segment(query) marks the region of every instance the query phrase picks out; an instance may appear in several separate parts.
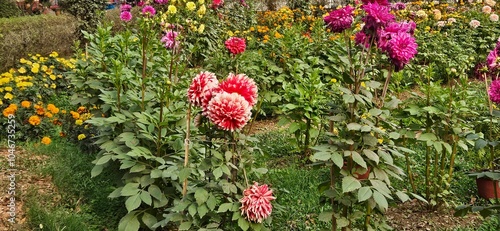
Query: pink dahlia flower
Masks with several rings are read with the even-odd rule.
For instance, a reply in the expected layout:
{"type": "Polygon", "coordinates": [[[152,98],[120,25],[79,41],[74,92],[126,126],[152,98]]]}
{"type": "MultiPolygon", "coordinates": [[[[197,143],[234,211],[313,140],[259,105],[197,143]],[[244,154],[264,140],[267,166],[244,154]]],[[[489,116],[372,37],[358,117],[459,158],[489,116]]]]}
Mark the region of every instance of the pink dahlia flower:
{"type": "Polygon", "coordinates": [[[155,0],[155,3],[160,4],[167,4],[168,2],[168,0],[155,0]]]}
{"type": "Polygon", "coordinates": [[[370,40],[367,35],[367,34],[362,31],[360,31],[355,34],[355,43],[356,45],[360,45],[366,48],[369,48],[370,46],[370,40]]]}
{"type": "Polygon", "coordinates": [[[399,11],[397,10],[402,10],[406,9],[406,4],[402,2],[397,2],[391,5],[392,10],[393,9],[399,11]]]}
{"type": "Polygon", "coordinates": [[[141,7],[146,3],[143,1],[139,1],[137,4],[137,6],[141,7]]]}
{"type": "Polygon", "coordinates": [[[498,68],[500,59],[499,58],[499,49],[498,45],[496,48],[491,51],[487,57],[487,64],[489,69],[491,70],[495,70],[498,68]]]}
{"type": "Polygon", "coordinates": [[[471,20],[469,24],[471,28],[475,29],[480,26],[480,22],[478,20],[472,19],[474,20],[471,20]]]}
{"type": "Polygon", "coordinates": [[[401,70],[417,53],[417,48],[418,46],[416,42],[414,37],[408,33],[398,33],[393,35],[387,46],[387,52],[389,56],[391,61],[395,66],[395,71],[401,70]]]}
{"type": "Polygon", "coordinates": [[[243,198],[239,201],[243,204],[240,208],[242,215],[246,215],[247,220],[254,222],[262,223],[263,220],[269,217],[272,212],[272,206],[271,201],[277,199],[272,195],[273,191],[270,190],[266,184],[259,186],[257,182],[254,182],[254,184],[243,192],[243,198]]]}
{"type": "Polygon", "coordinates": [[[324,17],[324,21],[326,25],[330,28],[332,32],[341,32],[351,27],[353,20],[353,14],[354,8],[348,5],[346,7],[336,10],[331,11],[328,15],[324,17]]]}
{"type": "Polygon", "coordinates": [[[495,103],[500,104],[500,80],[496,80],[492,81],[489,89],[488,92],[490,100],[495,103]]]}
{"type": "Polygon", "coordinates": [[[366,14],[362,19],[364,23],[365,21],[365,28],[374,32],[375,31],[379,28],[384,26],[390,22],[394,21],[395,20],[395,16],[390,13],[390,7],[381,5],[379,4],[369,3],[364,5],[363,4],[362,8],[366,13],[366,14]]]}
{"type": "Polygon", "coordinates": [[[143,15],[147,15],[149,17],[155,16],[156,12],[155,8],[149,5],[147,5],[143,7],[142,11],[143,15]]]}
{"type": "Polygon", "coordinates": [[[246,48],[246,42],[244,38],[232,37],[231,37],[225,41],[225,47],[234,55],[244,52],[246,48]]]}
{"type": "Polygon", "coordinates": [[[162,42],[167,49],[173,49],[178,47],[179,45],[176,41],[177,35],[178,37],[178,32],[177,32],[170,30],[168,31],[167,31],[165,35],[162,37],[160,41],[162,42]]]}
{"type": "Polygon", "coordinates": [[[132,7],[131,5],[127,4],[123,4],[120,6],[120,10],[121,12],[126,11],[131,11],[132,7]]]}
{"type": "Polygon", "coordinates": [[[215,9],[219,8],[224,4],[224,0],[213,0],[212,3],[211,8],[215,9]]]}
{"type": "Polygon", "coordinates": [[[239,130],[245,126],[251,117],[251,107],[244,97],[236,93],[231,93],[224,92],[215,94],[208,104],[207,109],[207,116],[210,121],[222,129],[227,131],[231,131],[239,130]]]}
{"type": "Polygon", "coordinates": [[[254,106],[257,101],[258,93],[258,89],[255,81],[244,74],[240,74],[236,75],[231,72],[228,77],[224,81],[219,84],[219,88],[223,91],[229,93],[236,93],[242,96],[249,103],[250,107],[254,106]]]}
{"type": "Polygon", "coordinates": [[[363,4],[373,3],[385,6],[389,6],[390,4],[388,0],[362,0],[363,4]]]}
{"type": "Polygon", "coordinates": [[[131,12],[127,11],[122,11],[120,14],[120,19],[125,22],[129,22],[132,18],[132,16],[131,12]]]}
{"type": "Polygon", "coordinates": [[[191,103],[195,106],[203,106],[204,101],[206,105],[209,102],[205,99],[210,95],[211,89],[216,88],[219,83],[214,73],[208,72],[200,72],[192,81],[190,86],[188,90],[188,98],[191,103]]]}

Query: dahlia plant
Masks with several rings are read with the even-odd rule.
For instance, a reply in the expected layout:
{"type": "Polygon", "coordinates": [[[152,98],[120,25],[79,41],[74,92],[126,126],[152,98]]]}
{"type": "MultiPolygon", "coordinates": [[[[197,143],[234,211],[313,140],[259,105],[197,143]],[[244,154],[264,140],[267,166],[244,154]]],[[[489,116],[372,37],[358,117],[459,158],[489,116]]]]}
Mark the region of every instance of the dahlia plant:
{"type": "Polygon", "coordinates": [[[391,13],[388,1],[378,0],[365,0],[358,10],[363,12],[360,18],[364,25],[359,29],[353,28],[355,7],[347,6],[330,12],[324,19],[327,28],[332,32],[343,34],[345,45],[340,49],[328,51],[332,57],[338,57],[338,73],[334,73],[333,78],[340,78],[340,86],[331,94],[337,96],[341,105],[332,108],[329,118],[328,142],[312,148],[317,151],[311,158],[313,161],[321,163],[330,168],[329,187],[321,187],[324,195],[332,206],[332,210],[321,214],[320,219],[324,221],[332,221],[332,230],[339,228],[346,230],[354,228],[357,219],[364,218],[363,227],[367,230],[374,229],[378,230],[387,228],[381,216],[377,218],[376,214],[384,212],[388,206],[388,200],[395,195],[404,201],[410,198],[401,191],[391,188],[389,176],[399,177],[405,174],[394,162],[394,158],[402,155],[407,149],[397,146],[393,140],[402,136],[395,131],[396,126],[389,121],[390,110],[396,107],[399,102],[396,98],[386,101],[386,95],[392,73],[401,71],[416,56],[418,46],[413,35],[416,26],[414,22],[395,21],[395,16],[391,13]],[[357,208],[365,207],[365,216],[360,216],[357,208]],[[341,182],[341,190],[336,190],[337,181],[341,182]],[[353,45],[351,38],[355,40],[353,45]]]}

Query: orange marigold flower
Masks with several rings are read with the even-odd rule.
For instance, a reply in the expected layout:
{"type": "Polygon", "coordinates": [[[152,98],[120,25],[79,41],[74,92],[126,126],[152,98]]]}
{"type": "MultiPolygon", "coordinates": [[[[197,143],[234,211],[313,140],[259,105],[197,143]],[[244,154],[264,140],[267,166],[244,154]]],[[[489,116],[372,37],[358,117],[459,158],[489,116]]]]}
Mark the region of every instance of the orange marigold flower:
{"type": "Polygon", "coordinates": [[[6,118],[7,117],[10,115],[14,115],[17,110],[17,105],[16,107],[12,107],[13,104],[11,104],[11,105],[3,110],[3,114],[6,118]]]}
{"type": "Polygon", "coordinates": [[[32,104],[28,101],[22,101],[21,104],[21,106],[25,108],[29,108],[31,105],[32,104]]]}
{"type": "Polygon", "coordinates": [[[81,114],[85,112],[86,112],[86,107],[82,106],[80,106],[77,110],[78,113],[81,114]]]}
{"type": "Polygon", "coordinates": [[[78,112],[70,111],[70,112],[72,116],[75,120],[78,119],[79,119],[80,115],[78,112]]]}
{"type": "Polygon", "coordinates": [[[41,107],[40,107],[36,109],[36,114],[40,115],[44,115],[45,114],[45,110],[41,107]]]}
{"type": "Polygon", "coordinates": [[[40,117],[36,116],[38,115],[34,115],[30,117],[29,120],[28,120],[31,125],[36,126],[40,124],[41,122],[40,117]]]}
{"type": "Polygon", "coordinates": [[[51,118],[53,117],[53,114],[49,112],[47,112],[43,115],[46,117],[51,118]]]}
{"type": "Polygon", "coordinates": [[[59,108],[58,108],[53,104],[48,104],[47,107],[47,111],[48,109],[51,113],[56,114],[59,112],[59,108]]]}
{"type": "Polygon", "coordinates": [[[41,141],[41,143],[46,144],[44,145],[49,145],[51,143],[51,139],[48,137],[43,137],[41,141]]]}

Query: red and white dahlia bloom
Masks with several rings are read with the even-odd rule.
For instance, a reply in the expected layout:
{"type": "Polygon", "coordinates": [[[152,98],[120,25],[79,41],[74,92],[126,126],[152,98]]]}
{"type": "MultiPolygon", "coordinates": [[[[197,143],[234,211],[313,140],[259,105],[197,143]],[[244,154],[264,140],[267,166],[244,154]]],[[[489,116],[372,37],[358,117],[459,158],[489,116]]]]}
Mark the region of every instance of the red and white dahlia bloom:
{"type": "Polygon", "coordinates": [[[258,93],[258,89],[255,81],[244,74],[236,74],[230,73],[228,77],[224,81],[219,84],[219,88],[225,92],[232,93],[236,93],[244,97],[246,101],[248,101],[250,107],[254,106],[257,101],[258,93]]]}
{"type": "Polygon", "coordinates": [[[265,219],[268,218],[272,211],[272,206],[271,201],[277,199],[272,195],[273,191],[269,189],[267,184],[259,186],[257,182],[254,182],[254,184],[244,191],[244,197],[239,201],[243,204],[240,208],[241,214],[246,216],[247,220],[255,222],[260,223],[265,219]]]}
{"type": "Polygon", "coordinates": [[[203,103],[207,104],[210,99],[206,99],[210,96],[211,98],[211,90],[217,87],[219,83],[214,73],[208,72],[201,72],[193,79],[188,91],[188,98],[191,103],[195,106],[205,106],[203,103]]]}
{"type": "Polygon", "coordinates": [[[244,97],[236,93],[222,92],[214,95],[208,104],[206,108],[206,115],[211,122],[215,124],[222,129],[228,131],[233,131],[238,130],[244,127],[247,123],[251,117],[251,110],[252,108],[244,97]]]}

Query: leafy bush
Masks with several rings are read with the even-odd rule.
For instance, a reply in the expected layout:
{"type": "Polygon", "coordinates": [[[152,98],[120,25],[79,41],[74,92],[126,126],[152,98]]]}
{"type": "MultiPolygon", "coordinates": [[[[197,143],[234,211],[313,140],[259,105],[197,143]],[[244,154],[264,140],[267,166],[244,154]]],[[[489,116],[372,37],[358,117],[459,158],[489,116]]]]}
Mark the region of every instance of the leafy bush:
{"type": "Polygon", "coordinates": [[[77,27],[77,23],[73,17],[62,15],[58,16],[52,15],[41,15],[39,16],[29,16],[5,19],[0,19],[0,54],[0,71],[5,71],[14,66],[20,58],[29,56],[28,54],[36,54],[47,55],[54,51],[58,51],[59,55],[66,57],[72,54],[72,46],[75,39],[74,33],[77,27]]]}
{"type": "MultiPolygon", "coordinates": [[[[60,5],[68,12],[72,15],[76,17],[80,22],[78,29],[78,32],[83,31],[81,30],[92,32],[96,30],[97,26],[102,18],[105,7],[108,1],[104,0],[88,0],[84,1],[78,0],[61,0],[60,5]]],[[[80,37],[83,36],[81,33],[76,34],[80,37]]]]}
{"type": "Polygon", "coordinates": [[[0,0],[0,18],[8,18],[18,16],[22,13],[21,12],[17,7],[14,2],[15,1],[9,0],[0,0]]]}

